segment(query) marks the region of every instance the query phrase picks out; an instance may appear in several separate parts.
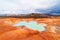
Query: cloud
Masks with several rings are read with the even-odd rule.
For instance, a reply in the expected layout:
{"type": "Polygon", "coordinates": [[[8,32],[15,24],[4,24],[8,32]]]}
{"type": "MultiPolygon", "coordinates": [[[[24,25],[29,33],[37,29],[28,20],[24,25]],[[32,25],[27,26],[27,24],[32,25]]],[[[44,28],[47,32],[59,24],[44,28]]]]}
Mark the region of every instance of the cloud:
{"type": "Polygon", "coordinates": [[[55,6],[57,4],[57,0],[0,0],[0,10],[5,10],[7,14],[7,12],[10,11],[11,13],[25,13],[26,15],[27,13],[35,13],[36,12],[36,9],[42,9],[42,10],[46,10],[49,9],[51,7],[55,6]],[[7,9],[8,11],[6,11],[7,9]],[[1,4],[3,4],[1,5],[1,4]],[[13,11],[13,12],[12,12],[13,11]]]}

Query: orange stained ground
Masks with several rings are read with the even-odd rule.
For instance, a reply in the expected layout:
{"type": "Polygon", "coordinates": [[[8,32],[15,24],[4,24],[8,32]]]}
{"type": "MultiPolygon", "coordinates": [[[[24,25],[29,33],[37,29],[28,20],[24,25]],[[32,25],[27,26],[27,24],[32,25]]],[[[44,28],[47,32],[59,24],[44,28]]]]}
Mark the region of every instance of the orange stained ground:
{"type": "Polygon", "coordinates": [[[4,18],[0,19],[0,40],[60,40],[60,34],[56,34],[56,33],[50,31],[55,30],[53,29],[51,30],[51,28],[53,25],[60,26],[60,19],[58,18],[36,18],[38,19],[34,18],[28,18],[30,19],[26,18],[4,18]],[[20,22],[21,21],[27,21],[25,22],[35,21],[39,24],[40,23],[44,23],[48,24],[48,26],[46,32],[40,33],[42,32],[35,31],[30,29],[26,29],[22,28],[24,29],[18,29],[17,27],[11,26],[14,24],[20,22]]]}
{"type": "Polygon", "coordinates": [[[44,33],[46,34],[42,34],[42,33],[35,31],[29,29],[29,30],[24,29],[26,30],[22,29],[19,29],[21,30],[16,30],[7,32],[3,34],[0,36],[0,40],[54,40],[56,39],[52,36],[49,36],[51,35],[47,33],[48,34],[44,33]],[[6,38],[6,36],[7,36],[7,37],[6,38]]]}

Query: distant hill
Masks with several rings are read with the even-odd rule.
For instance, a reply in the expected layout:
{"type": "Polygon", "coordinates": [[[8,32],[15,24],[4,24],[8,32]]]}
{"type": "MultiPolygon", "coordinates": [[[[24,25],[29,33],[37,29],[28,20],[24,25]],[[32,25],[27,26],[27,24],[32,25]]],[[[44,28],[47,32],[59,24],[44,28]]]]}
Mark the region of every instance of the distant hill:
{"type": "Polygon", "coordinates": [[[42,14],[38,13],[40,14],[36,13],[33,13],[29,14],[19,14],[15,15],[17,14],[8,15],[10,14],[0,15],[0,17],[10,17],[21,18],[47,18],[56,17],[60,17],[60,15],[52,15],[46,14],[42,14]]]}

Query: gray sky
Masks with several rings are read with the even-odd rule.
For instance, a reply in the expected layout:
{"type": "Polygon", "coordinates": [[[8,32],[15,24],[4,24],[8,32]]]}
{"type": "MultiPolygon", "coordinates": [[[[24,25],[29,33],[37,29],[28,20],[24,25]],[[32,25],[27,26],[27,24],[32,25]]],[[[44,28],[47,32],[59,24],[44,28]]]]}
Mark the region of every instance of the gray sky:
{"type": "Polygon", "coordinates": [[[27,14],[27,13],[42,13],[43,12],[44,13],[44,12],[47,12],[47,9],[49,13],[53,7],[54,8],[56,5],[59,4],[60,2],[59,0],[0,0],[0,14],[12,14],[12,13],[15,13],[16,14],[16,13],[20,13],[21,14],[22,13],[22,14],[27,14]],[[38,9],[43,11],[36,11],[36,9],[38,9]],[[43,10],[44,10],[44,11],[43,10]],[[45,11],[46,10],[46,11],[45,11]],[[3,11],[4,11],[4,12],[3,11]]]}

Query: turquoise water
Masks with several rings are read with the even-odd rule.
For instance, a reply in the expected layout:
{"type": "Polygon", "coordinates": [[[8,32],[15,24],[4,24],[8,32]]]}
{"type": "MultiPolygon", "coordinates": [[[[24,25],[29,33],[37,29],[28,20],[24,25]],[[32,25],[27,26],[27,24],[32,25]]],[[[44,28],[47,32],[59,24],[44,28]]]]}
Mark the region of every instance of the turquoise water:
{"type": "Polygon", "coordinates": [[[25,22],[20,22],[16,24],[13,25],[16,26],[26,26],[28,24],[25,22]]]}
{"type": "Polygon", "coordinates": [[[44,26],[46,25],[42,24],[38,25],[37,22],[33,21],[29,22],[29,23],[22,21],[24,22],[20,22],[14,25],[15,26],[26,26],[28,28],[35,30],[41,31],[45,31],[45,30],[44,26]]]}

